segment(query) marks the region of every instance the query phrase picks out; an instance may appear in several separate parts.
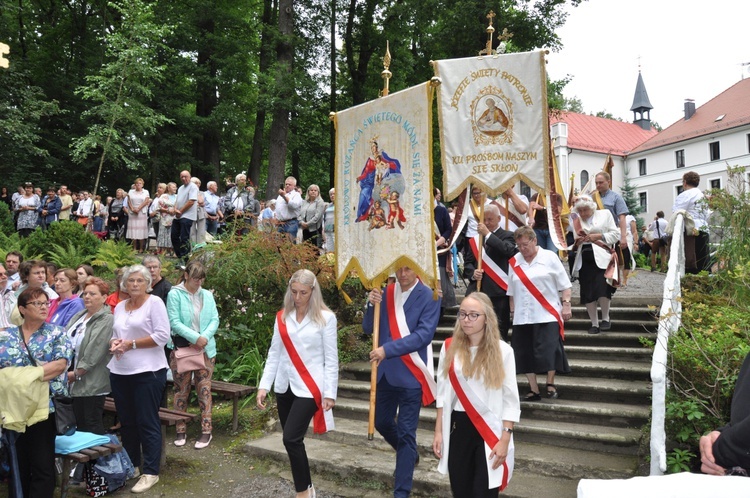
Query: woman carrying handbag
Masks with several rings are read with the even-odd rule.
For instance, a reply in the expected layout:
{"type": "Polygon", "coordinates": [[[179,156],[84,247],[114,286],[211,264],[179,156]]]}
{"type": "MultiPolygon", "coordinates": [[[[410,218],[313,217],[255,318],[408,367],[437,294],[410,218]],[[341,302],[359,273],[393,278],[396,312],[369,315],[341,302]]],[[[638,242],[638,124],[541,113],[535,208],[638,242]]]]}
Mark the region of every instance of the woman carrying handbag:
{"type": "MultiPolygon", "coordinates": [[[[175,348],[170,358],[170,366],[172,370],[174,382],[174,410],[185,411],[194,376],[198,400],[201,411],[201,436],[195,443],[194,448],[199,449],[207,447],[212,440],[212,411],[211,380],[215,364],[216,348],[214,337],[219,325],[219,317],[213,295],[201,287],[206,275],[205,267],[198,261],[190,261],[184,272],[182,282],[172,288],[167,297],[167,309],[175,348]]],[[[174,443],[177,447],[185,446],[187,439],[186,422],[179,422],[176,427],[177,437],[174,443]]]]}

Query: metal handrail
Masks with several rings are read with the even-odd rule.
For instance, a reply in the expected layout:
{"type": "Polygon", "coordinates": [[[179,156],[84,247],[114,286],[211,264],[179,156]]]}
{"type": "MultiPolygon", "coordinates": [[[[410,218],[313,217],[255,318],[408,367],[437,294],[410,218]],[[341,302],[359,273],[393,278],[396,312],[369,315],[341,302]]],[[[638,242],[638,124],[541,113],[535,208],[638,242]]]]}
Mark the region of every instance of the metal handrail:
{"type": "Polygon", "coordinates": [[[652,386],[652,416],[650,441],[651,459],[650,476],[663,475],[667,468],[666,453],[665,406],[666,393],[668,385],[667,368],[669,337],[677,332],[681,323],[681,278],[685,275],[684,226],[685,222],[683,214],[676,214],[673,225],[673,235],[670,249],[668,270],[664,281],[663,292],[663,299],[660,311],[657,337],[652,358],[651,374],[652,386]]]}

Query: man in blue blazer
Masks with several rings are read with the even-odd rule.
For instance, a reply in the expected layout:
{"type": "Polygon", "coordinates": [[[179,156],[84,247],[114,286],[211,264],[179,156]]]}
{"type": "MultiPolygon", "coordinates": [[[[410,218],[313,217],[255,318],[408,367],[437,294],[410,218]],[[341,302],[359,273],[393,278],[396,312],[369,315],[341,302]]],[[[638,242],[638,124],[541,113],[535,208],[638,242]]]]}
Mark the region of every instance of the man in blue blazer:
{"type": "Polygon", "coordinates": [[[370,360],[378,363],[378,375],[375,425],[378,431],[397,452],[396,459],[394,498],[405,498],[411,494],[414,467],[418,460],[416,434],[421,404],[430,404],[434,399],[434,369],[431,343],[440,317],[440,299],[434,300],[432,290],[418,280],[415,272],[407,266],[396,271],[397,282],[388,286],[384,292],[376,288],[369,293],[367,310],[363,322],[363,330],[369,334],[373,331],[374,312],[373,304],[381,302],[380,316],[379,347],[370,352],[370,360]]]}

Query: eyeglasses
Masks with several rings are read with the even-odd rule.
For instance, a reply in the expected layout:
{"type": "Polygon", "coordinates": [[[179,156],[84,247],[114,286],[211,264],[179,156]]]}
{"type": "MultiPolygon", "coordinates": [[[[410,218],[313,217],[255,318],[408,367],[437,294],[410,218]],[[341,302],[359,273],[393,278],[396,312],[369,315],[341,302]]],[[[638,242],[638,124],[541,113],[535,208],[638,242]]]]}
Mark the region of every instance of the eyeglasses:
{"type": "Polygon", "coordinates": [[[31,301],[33,302],[28,302],[27,305],[32,305],[37,308],[49,308],[49,301],[31,301]]]}
{"type": "Polygon", "coordinates": [[[464,320],[468,319],[469,322],[474,322],[479,318],[477,317],[482,316],[485,314],[473,312],[468,313],[463,311],[459,311],[458,316],[459,320],[464,320]]]}

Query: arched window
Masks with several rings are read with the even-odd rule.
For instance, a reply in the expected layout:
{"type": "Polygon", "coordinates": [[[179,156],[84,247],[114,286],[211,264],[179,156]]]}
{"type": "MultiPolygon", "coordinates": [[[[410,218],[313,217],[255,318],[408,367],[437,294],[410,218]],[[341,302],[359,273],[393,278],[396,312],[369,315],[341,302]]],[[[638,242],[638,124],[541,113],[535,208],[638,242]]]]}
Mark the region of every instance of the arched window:
{"type": "Polygon", "coordinates": [[[582,189],[585,187],[589,180],[589,174],[586,170],[582,170],[580,178],[580,188],[582,189]]]}

